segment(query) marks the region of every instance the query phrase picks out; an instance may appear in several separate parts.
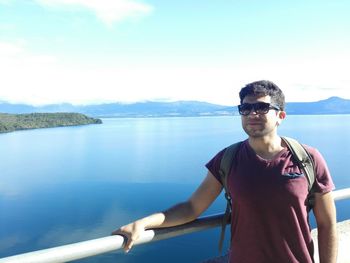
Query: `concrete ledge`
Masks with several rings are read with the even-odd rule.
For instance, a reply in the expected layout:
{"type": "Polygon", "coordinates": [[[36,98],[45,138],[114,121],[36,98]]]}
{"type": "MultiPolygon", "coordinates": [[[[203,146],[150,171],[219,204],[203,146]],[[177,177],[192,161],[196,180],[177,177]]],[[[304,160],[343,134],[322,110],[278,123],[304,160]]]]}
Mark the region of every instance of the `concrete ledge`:
{"type": "MultiPolygon", "coordinates": [[[[344,220],[346,221],[338,222],[337,225],[339,241],[338,259],[337,263],[350,263],[350,220],[344,220]]],[[[318,249],[317,236],[317,229],[313,229],[312,232],[313,239],[315,244],[315,263],[319,263],[318,249]]]]}

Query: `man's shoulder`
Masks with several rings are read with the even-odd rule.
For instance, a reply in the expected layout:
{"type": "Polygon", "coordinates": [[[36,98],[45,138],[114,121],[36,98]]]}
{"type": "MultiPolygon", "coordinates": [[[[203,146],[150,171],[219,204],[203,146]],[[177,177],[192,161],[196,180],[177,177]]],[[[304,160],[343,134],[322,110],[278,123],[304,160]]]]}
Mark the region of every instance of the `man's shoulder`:
{"type": "Polygon", "coordinates": [[[298,139],[294,138],[290,138],[295,140],[299,143],[300,143],[309,154],[312,155],[316,153],[318,153],[318,149],[313,146],[311,146],[307,144],[306,144],[302,141],[298,139]]]}
{"type": "Polygon", "coordinates": [[[311,156],[317,155],[320,154],[317,148],[313,146],[311,146],[307,144],[301,143],[302,145],[311,156]]]}
{"type": "Polygon", "coordinates": [[[322,162],[324,162],[324,158],[323,156],[318,149],[319,148],[317,148],[313,146],[311,146],[307,144],[305,144],[301,142],[302,145],[308,153],[312,158],[314,162],[318,162],[322,160],[322,162]]]}
{"type": "Polygon", "coordinates": [[[228,150],[226,149],[232,148],[241,147],[241,146],[246,144],[248,140],[247,139],[245,140],[237,141],[229,145],[222,150],[223,151],[228,150]]]}

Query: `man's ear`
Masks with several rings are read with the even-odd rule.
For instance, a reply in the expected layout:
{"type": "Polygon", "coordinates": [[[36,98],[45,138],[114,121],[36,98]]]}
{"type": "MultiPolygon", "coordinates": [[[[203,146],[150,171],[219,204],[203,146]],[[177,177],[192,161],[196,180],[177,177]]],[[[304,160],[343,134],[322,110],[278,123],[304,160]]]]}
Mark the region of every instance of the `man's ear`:
{"type": "Polygon", "coordinates": [[[286,117],[286,112],[284,111],[280,111],[278,112],[278,116],[277,125],[279,126],[281,123],[286,117]]]}
{"type": "Polygon", "coordinates": [[[284,111],[279,111],[278,115],[281,120],[282,120],[286,118],[286,112],[284,111]]]}

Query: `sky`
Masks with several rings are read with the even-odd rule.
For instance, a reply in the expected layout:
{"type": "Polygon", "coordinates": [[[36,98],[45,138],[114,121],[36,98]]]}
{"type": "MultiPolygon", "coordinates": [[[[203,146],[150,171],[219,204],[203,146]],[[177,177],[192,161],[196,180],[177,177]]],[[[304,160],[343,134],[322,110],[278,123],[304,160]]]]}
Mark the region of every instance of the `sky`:
{"type": "Polygon", "coordinates": [[[292,1],[280,0],[203,0],[199,1],[177,0],[22,0],[0,0],[0,101],[38,105],[57,103],[88,104],[119,102],[195,100],[227,105],[238,105],[238,92],[246,84],[257,80],[266,79],[273,81],[284,91],[287,102],[315,101],[334,96],[350,99],[346,84],[350,82],[349,66],[350,56],[350,0],[296,0],[292,1]]]}

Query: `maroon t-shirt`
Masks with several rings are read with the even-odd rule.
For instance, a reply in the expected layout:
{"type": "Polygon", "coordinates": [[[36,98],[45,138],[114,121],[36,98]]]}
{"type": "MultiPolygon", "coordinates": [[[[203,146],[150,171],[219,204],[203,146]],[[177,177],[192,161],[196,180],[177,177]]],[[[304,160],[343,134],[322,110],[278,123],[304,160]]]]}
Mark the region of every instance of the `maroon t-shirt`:
{"type": "MultiPolygon", "coordinates": [[[[313,262],[313,243],[310,232],[307,208],[305,203],[308,193],[308,183],[306,177],[293,160],[291,152],[286,148],[270,160],[265,160],[257,155],[246,140],[241,144],[234,161],[228,180],[228,187],[232,199],[231,232],[230,263],[260,263],[285,262],[292,263],[301,262],[305,263],[313,262]]],[[[328,168],[322,156],[316,149],[305,146],[314,160],[316,175],[314,186],[315,192],[324,193],[331,191],[334,187],[328,168]]],[[[206,165],[209,171],[220,181],[219,171],[220,163],[224,150],[222,150],[211,160],[206,165]]]]}

